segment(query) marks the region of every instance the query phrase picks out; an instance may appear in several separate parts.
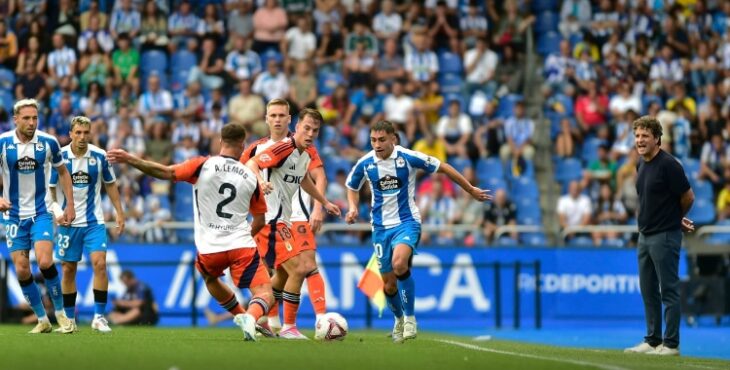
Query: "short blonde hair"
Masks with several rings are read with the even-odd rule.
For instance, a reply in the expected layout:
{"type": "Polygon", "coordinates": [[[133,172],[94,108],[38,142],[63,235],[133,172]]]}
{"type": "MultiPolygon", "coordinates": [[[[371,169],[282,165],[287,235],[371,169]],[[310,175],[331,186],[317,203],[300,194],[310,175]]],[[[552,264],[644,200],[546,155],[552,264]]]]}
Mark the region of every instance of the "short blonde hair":
{"type": "Polygon", "coordinates": [[[71,133],[77,125],[88,126],[90,126],[91,122],[91,121],[88,117],[82,116],[76,116],[71,119],[70,129],[71,133]]]}
{"type": "Polygon", "coordinates": [[[33,107],[37,109],[35,110],[39,110],[39,104],[35,99],[29,98],[31,99],[22,99],[16,102],[13,107],[13,115],[17,115],[22,108],[27,107],[33,107]]]}
{"type": "Polygon", "coordinates": [[[267,112],[270,107],[275,105],[286,106],[288,112],[289,110],[290,112],[290,106],[288,102],[284,99],[276,98],[277,99],[273,99],[267,103],[266,108],[267,112]]]}

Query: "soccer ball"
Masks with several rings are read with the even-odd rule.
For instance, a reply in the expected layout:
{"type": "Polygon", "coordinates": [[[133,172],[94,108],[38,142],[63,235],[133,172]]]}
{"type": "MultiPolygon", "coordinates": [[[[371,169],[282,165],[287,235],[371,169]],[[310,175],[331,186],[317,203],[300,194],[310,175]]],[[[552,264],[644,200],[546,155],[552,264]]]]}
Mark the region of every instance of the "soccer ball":
{"type": "Polygon", "coordinates": [[[317,322],[315,328],[315,339],[325,341],[333,341],[335,340],[340,341],[344,339],[348,331],[348,324],[345,318],[339,314],[334,312],[330,312],[323,315],[317,322]]]}

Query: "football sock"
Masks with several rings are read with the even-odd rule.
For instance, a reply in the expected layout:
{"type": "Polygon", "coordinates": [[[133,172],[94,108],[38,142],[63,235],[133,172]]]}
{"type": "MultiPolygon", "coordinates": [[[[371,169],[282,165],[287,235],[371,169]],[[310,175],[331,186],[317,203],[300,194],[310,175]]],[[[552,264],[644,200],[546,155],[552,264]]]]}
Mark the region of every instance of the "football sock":
{"type": "Polygon", "coordinates": [[[283,294],[283,306],[284,325],[295,325],[296,321],[297,313],[300,302],[300,294],[284,291],[283,294]]]}
{"type": "Polygon", "coordinates": [[[410,316],[414,316],[415,290],[415,283],[413,279],[409,270],[404,274],[400,276],[396,276],[398,281],[397,282],[398,288],[401,298],[405,315],[410,316]]]}
{"type": "Polygon", "coordinates": [[[403,313],[403,307],[400,295],[396,292],[392,295],[387,294],[389,293],[385,293],[386,298],[388,305],[390,309],[394,314],[396,318],[402,317],[403,313]]]}
{"type": "Polygon", "coordinates": [[[279,315],[279,305],[281,304],[283,297],[283,293],[281,290],[273,289],[274,304],[270,307],[270,309],[267,314],[269,318],[273,318],[275,317],[278,321],[279,315]]]}
{"type": "Polygon", "coordinates": [[[244,309],[239,303],[236,298],[235,294],[232,294],[229,298],[224,301],[219,301],[219,304],[225,309],[235,316],[236,315],[245,313],[244,309]]]}
{"type": "Polygon", "coordinates": [[[45,269],[41,269],[41,272],[44,277],[46,286],[54,307],[56,311],[62,311],[64,307],[63,302],[63,298],[61,286],[60,281],[57,270],[55,264],[52,264],[49,268],[45,269]]]}
{"type": "Polygon", "coordinates": [[[43,305],[40,290],[38,286],[33,279],[32,276],[25,280],[19,280],[22,292],[34,312],[39,320],[48,319],[45,309],[43,305]]]}
{"type": "Polygon", "coordinates": [[[318,315],[323,315],[326,311],[326,306],[325,291],[324,282],[317,268],[308,274],[306,278],[309,295],[314,311],[318,315]]]}
{"type": "Polygon", "coordinates": [[[254,297],[249,303],[248,309],[248,313],[254,317],[257,321],[261,317],[269,310],[269,305],[262,298],[258,297],[254,297]]]}
{"type": "Polygon", "coordinates": [[[75,291],[71,293],[63,293],[63,301],[64,311],[68,319],[75,319],[75,305],[77,297],[77,292],[75,291]]]}
{"type": "Polygon", "coordinates": [[[105,290],[101,290],[93,289],[94,299],[95,304],[94,309],[95,318],[104,315],[107,302],[108,292],[105,290]]]}

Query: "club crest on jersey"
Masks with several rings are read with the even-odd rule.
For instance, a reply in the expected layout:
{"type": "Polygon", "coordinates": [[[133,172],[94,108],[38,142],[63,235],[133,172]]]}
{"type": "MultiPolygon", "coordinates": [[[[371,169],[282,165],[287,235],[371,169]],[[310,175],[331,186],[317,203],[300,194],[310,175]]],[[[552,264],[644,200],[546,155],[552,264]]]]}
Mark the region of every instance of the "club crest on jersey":
{"type": "Polygon", "coordinates": [[[259,156],[259,160],[262,162],[266,162],[271,161],[271,157],[267,154],[264,153],[259,156]]]}
{"type": "Polygon", "coordinates": [[[396,165],[396,167],[401,168],[405,166],[405,161],[402,157],[398,157],[395,161],[396,165]]]}
{"type": "Polygon", "coordinates": [[[34,159],[26,156],[17,161],[15,165],[17,171],[24,174],[33,173],[39,166],[38,162],[34,159]]]}
{"type": "Polygon", "coordinates": [[[81,171],[77,171],[77,172],[71,174],[72,179],[72,183],[74,187],[83,188],[83,187],[87,187],[90,183],[90,177],[88,173],[81,171]]]}
{"type": "Polygon", "coordinates": [[[378,180],[378,189],[382,192],[386,194],[392,194],[397,193],[402,186],[402,182],[399,178],[389,175],[388,175],[378,180]]]}
{"type": "Polygon", "coordinates": [[[93,157],[89,159],[89,165],[95,166],[97,162],[97,160],[93,157]]]}
{"type": "Polygon", "coordinates": [[[37,143],[36,146],[36,150],[39,151],[44,151],[45,149],[45,145],[42,143],[37,143]]]}

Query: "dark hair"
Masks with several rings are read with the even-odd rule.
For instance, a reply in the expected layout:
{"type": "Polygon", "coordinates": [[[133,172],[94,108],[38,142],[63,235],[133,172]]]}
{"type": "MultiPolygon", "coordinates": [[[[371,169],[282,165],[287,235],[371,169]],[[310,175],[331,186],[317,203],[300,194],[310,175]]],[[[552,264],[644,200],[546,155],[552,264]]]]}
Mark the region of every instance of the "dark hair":
{"type": "Polygon", "coordinates": [[[237,145],[242,142],[246,140],[246,131],[245,127],[241,124],[235,123],[231,123],[224,126],[221,132],[221,137],[223,142],[229,145],[237,145]]]}
{"type": "Polygon", "coordinates": [[[660,123],[656,117],[646,115],[639,118],[633,122],[633,129],[634,133],[638,128],[646,129],[650,131],[654,137],[659,139],[658,145],[661,145],[661,137],[663,133],[662,127],[660,123]]]}
{"type": "Polygon", "coordinates": [[[298,122],[302,122],[306,117],[310,117],[320,125],[322,124],[324,120],[321,114],[318,110],[310,108],[304,108],[299,112],[298,117],[298,122]]]}
{"type": "Polygon", "coordinates": [[[378,131],[383,131],[387,133],[388,134],[395,134],[395,129],[393,123],[389,121],[385,120],[380,120],[371,126],[371,132],[378,131]]]}

